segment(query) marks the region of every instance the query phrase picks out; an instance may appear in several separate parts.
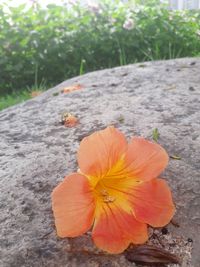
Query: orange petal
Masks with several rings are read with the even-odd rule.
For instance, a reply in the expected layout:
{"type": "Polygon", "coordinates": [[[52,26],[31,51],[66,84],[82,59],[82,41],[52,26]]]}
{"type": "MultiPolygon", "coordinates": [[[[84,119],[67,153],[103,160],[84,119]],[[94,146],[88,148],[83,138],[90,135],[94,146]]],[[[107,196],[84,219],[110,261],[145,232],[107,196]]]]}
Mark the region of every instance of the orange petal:
{"type": "Polygon", "coordinates": [[[62,89],[61,92],[65,93],[69,93],[74,91],[79,90],[83,88],[83,86],[79,84],[74,84],[76,85],[69,86],[62,89]]]}
{"type": "Polygon", "coordinates": [[[52,206],[55,219],[55,223],[57,230],[58,236],[63,237],[74,237],[82,234],[86,232],[91,226],[93,222],[94,218],[94,211],[95,207],[94,198],[87,178],[82,175],[76,173],[68,176],[53,190],[52,195],[52,206]]]}
{"type": "Polygon", "coordinates": [[[175,212],[175,208],[172,199],[171,193],[169,188],[165,180],[161,179],[154,179],[150,181],[142,183],[130,189],[129,194],[130,194],[129,199],[132,205],[136,219],[139,221],[146,223],[154,227],[162,227],[169,223],[173,216],[175,212]]]}
{"type": "Polygon", "coordinates": [[[96,132],[85,138],[81,142],[80,147],[78,153],[78,161],[81,172],[89,176],[95,176],[99,178],[106,174],[111,167],[122,157],[127,148],[127,143],[124,135],[118,130],[113,127],[107,127],[106,129],[96,132]]]}
{"type": "Polygon", "coordinates": [[[38,90],[34,90],[36,91],[32,91],[30,95],[31,95],[32,98],[39,96],[41,93],[42,95],[42,91],[38,90]]]}
{"type": "Polygon", "coordinates": [[[78,123],[78,119],[73,115],[69,113],[68,114],[68,118],[67,116],[64,122],[64,125],[67,127],[73,127],[78,123]]]}
{"type": "Polygon", "coordinates": [[[139,137],[133,137],[128,147],[128,149],[125,157],[126,167],[127,165],[125,172],[129,172],[129,176],[136,178],[140,180],[146,180],[144,181],[150,180],[159,176],[160,173],[164,170],[168,163],[169,158],[168,155],[164,149],[159,145],[139,137]]]}
{"type": "Polygon", "coordinates": [[[147,225],[143,223],[136,221],[133,215],[127,213],[118,207],[114,206],[111,204],[106,204],[101,206],[99,214],[96,218],[92,234],[93,239],[96,246],[103,250],[108,252],[114,254],[122,253],[129,245],[131,243],[137,244],[141,244],[146,242],[148,238],[147,231],[147,225]]]}

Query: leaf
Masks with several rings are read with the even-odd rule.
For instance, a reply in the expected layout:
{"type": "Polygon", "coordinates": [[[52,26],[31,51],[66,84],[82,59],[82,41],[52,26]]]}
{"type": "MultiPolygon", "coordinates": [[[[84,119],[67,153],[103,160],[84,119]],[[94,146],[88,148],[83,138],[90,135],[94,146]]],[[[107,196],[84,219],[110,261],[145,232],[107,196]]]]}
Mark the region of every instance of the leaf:
{"type": "Polygon", "coordinates": [[[157,142],[159,138],[160,134],[157,128],[155,128],[154,130],[153,128],[152,136],[154,141],[157,142]]]}
{"type": "Polygon", "coordinates": [[[55,92],[54,91],[53,96],[58,96],[59,94],[59,92],[55,92]]]}
{"type": "Polygon", "coordinates": [[[170,158],[173,159],[177,160],[181,160],[181,157],[176,155],[170,155],[170,158]]]}
{"type": "Polygon", "coordinates": [[[162,248],[157,247],[149,245],[143,245],[139,246],[136,246],[131,249],[129,249],[127,250],[125,255],[126,259],[130,261],[130,262],[150,264],[155,263],[153,264],[162,263],[174,263],[178,264],[180,263],[180,259],[175,255],[167,251],[162,248]]]}
{"type": "Polygon", "coordinates": [[[124,117],[125,116],[121,115],[118,117],[118,121],[121,123],[125,122],[124,121],[124,117]]]}

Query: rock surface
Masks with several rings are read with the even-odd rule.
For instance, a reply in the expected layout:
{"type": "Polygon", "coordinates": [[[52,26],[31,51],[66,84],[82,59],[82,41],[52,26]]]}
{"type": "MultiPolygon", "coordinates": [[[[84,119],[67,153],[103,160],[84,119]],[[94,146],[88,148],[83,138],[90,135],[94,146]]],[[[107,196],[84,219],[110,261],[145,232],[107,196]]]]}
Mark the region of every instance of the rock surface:
{"type": "Polygon", "coordinates": [[[0,267],[65,267],[81,266],[89,267],[136,266],[127,261],[124,256],[104,256],[88,252],[84,254],[80,250],[86,246],[95,251],[88,235],[74,239],[60,239],[56,236],[51,208],[50,194],[53,188],[68,174],[77,169],[76,152],[81,139],[94,131],[104,128],[108,125],[114,125],[120,129],[129,137],[134,134],[144,136],[151,139],[153,129],[158,128],[160,134],[159,143],[163,145],[170,155],[180,155],[181,160],[172,159],[163,175],[168,181],[172,189],[177,211],[175,218],[180,224],[180,228],[171,227],[171,233],[182,236],[186,240],[192,238],[194,247],[192,256],[193,262],[182,266],[199,266],[200,244],[200,158],[199,154],[200,148],[200,59],[193,58],[138,64],[99,71],[73,78],[51,89],[39,96],[22,104],[10,108],[0,112],[0,162],[1,166],[0,175],[0,267]],[[76,127],[67,128],[60,124],[60,118],[63,112],[70,112],[78,117],[80,122],[76,127]],[[83,85],[84,89],[66,94],[61,93],[55,94],[67,86],[78,83],[83,85]],[[74,253],[65,252],[70,249],[74,249],[74,253]]]}

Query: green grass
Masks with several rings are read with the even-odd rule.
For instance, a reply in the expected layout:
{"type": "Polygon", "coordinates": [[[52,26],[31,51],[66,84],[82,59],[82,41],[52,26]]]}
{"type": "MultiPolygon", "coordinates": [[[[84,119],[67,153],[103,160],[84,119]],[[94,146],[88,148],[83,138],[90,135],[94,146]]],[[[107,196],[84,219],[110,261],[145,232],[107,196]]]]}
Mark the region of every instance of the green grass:
{"type": "Polygon", "coordinates": [[[0,111],[4,109],[17,104],[25,101],[34,97],[31,94],[34,92],[42,92],[46,90],[47,88],[45,82],[43,82],[38,85],[34,85],[31,87],[27,87],[26,89],[2,96],[0,96],[0,111]]]}
{"type": "Polygon", "coordinates": [[[31,98],[30,92],[27,90],[23,90],[25,91],[22,91],[18,93],[12,93],[8,95],[2,96],[0,96],[0,110],[2,110],[9,107],[22,102],[31,98]]]}

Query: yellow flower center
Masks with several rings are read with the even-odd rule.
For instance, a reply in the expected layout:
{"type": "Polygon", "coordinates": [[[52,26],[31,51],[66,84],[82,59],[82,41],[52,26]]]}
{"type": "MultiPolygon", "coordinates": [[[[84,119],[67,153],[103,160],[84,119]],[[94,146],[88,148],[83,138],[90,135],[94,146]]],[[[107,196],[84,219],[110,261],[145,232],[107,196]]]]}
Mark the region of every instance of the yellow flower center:
{"type": "Polygon", "coordinates": [[[108,213],[112,210],[122,210],[130,214],[134,213],[133,212],[132,208],[130,205],[128,198],[128,193],[127,182],[122,179],[110,178],[104,177],[106,178],[101,179],[94,188],[94,194],[96,202],[95,217],[98,218],[103,213],[108,213]]]}
{"type": "Polygon", "coordinates": [[[95,194],[97,201],[99,201],[105,203],[111,203],[115,201],[116,199],[116,197],[113,191],[112,193],[111,190],[105,186],[102,180],[100,181],[99,181],[95,188],[95,194]]]}
{"type": "Polygon", "coordinates": [[[124,164],[123,160],[120,160],[108,171],[104,177],[91,177],[89,178],[94,191],[94,195],[96,200],[96,214],[101,213],[99,212],[108,208],[118,208],[122,209],[128,213],[133,212],[128,199],[129,197],[129,191],[134,185],[139,183],[136,179],[130,178],[129,174],[124,164]]]}
{"type": "Polygon", "coordinates": [[[109,195],[108,191],[104,189],[100,191],[101,197],[102,195],[103,202],[107,203],[114,202],[116,199],[116,197],[109,195]]]}

